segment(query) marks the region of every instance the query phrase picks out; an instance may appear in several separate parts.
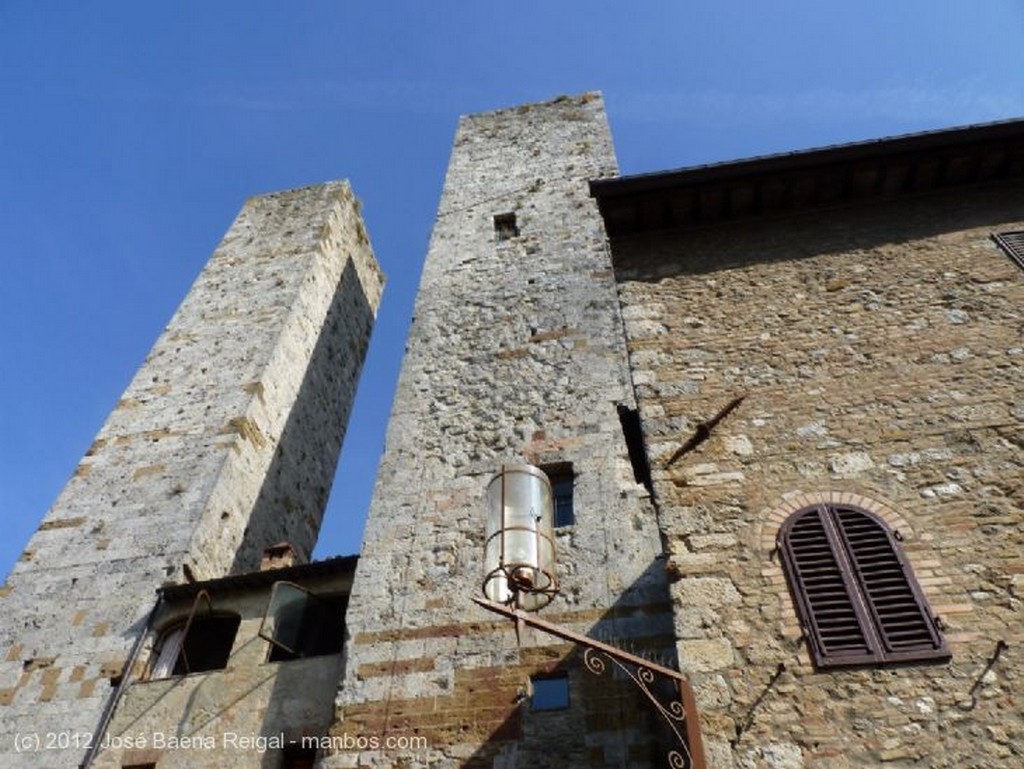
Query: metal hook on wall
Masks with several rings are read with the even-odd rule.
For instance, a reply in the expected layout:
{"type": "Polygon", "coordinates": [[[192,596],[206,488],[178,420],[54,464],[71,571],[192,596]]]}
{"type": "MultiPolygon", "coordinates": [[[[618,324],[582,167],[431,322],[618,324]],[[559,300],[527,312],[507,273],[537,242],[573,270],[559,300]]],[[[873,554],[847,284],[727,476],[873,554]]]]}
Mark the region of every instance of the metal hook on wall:
{"type": "Polygon", "coordinates": [[[785,664],[780,662],[769,680],[759,695],[750,707],[744,720],[741,724],[737,724],[735,737],[730,742],[733,748],[737,746],[743,735],[753,724],[755,713],[762,702],[777,682],[786,669],[785,664]]]}
{"type": "Polygon", "coordinates": [[[983,684],[985,676],[990,672],[998,660],[1004,650],[1008,649],[1008,645],[1004,640],[999,639],[996,644],[993,654],[989,659],[984,668],[975,681],[968,693],[970,699],[969,703],[961,706],[964,711],[971,711],[976,707],[978,701],[977,692],[983,684]]]}

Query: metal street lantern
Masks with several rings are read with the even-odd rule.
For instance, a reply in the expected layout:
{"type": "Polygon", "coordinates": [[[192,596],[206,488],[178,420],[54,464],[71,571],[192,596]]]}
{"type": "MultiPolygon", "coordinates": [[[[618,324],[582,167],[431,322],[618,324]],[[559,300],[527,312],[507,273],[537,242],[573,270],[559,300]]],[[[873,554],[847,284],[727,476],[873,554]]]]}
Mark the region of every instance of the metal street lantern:
{"type": "Polygon", "coordinates": [[[484,598],[471,599],[482,608],[513,620],[518,640],[522,627],[527,626],[584,648],[583,660],[585,669],[598,677],[617,670],[625,674],[651,703],[673,734],[673,744],[667,752],[668,765],[674,769],[706,769],[694,693],[690,682],[684,674],[569,629],[543,620],[531,613],[549,603],[558,591],[555,569],[555,551],[553,531],[553,495],[550,482],[544,472],[532,465],[505,465],[491,480],[487,489],[487,522],[485,548],[484,598]],[[669,680],[678,693],[666,703],[653,684],[660,677],[669,680]]]}
{"type": "Polygon", "coordinates": [[[487,491],[487,526],[486,533],[484,595],[491,601],[533,611],[542,608],[552,600],[558,589],[555,573],[555,551],[553,527],[553,496],[550,481],[543,471],[531,465],[505,465],[490,481],[487,491]]]}

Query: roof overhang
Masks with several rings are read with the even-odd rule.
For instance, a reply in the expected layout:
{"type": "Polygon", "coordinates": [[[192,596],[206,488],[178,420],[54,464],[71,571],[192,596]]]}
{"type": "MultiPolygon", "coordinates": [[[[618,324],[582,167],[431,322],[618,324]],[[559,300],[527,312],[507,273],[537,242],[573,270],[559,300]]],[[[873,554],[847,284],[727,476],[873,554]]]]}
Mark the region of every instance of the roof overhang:
{"type": "Polygon", "coordinates": [[[1024,118],[773,155],[639,175],[590,181],[591,195],[596,198],[610,237],[656,230],[707,225],[749,217],[792,212],[878,198],[890,197],[1015,178],[1024,178],[1024,118]]]}
{"type": "Polygon", "coordinates": [[[212,594],[233,591],[255,590],[283,580],[301,583],[306,580],[313,580],[354,573],[358,559],[358,555],[335,557],[319,561],[282,568],[271,569],[228,576],[199,582],[169,585],[162,587],[159,591],[167,601],[177,601],[191,598],[204,590],[212,594]]]}

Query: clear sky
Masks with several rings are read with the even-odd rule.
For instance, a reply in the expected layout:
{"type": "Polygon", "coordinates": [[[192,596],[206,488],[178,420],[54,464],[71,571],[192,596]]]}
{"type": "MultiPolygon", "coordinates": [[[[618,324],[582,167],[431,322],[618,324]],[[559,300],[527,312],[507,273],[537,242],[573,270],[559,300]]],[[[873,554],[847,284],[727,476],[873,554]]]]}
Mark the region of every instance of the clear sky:
{"type": "Polygon", "coordinates": [[[637,173],[855,140],[1024,116],[1024,59],[1016,42],[1024,33],[1024,5],[1017,0],[863,0],[852,2],[730,0],[457,2],[453,0],[274,2],[68,2],[0,0],[0,525],[0,573],[6,574],[247,196],[338,178],[348,178],[360,198],[375,251],[389,278],[317,556],[357,551],[415,292],[458,115],[594,89],[604,92],[622,173],[637,173]]]}

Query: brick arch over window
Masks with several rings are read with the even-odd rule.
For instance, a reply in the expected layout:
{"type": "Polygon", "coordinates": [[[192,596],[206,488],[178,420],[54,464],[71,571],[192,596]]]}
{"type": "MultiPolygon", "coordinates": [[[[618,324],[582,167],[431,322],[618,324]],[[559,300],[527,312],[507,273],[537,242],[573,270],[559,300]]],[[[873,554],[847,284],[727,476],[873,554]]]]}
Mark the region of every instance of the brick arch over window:
{"type": "Polygon", "coordinates": [[[782,524],[777,543],[780,559],[817,668],[948,659],[950,655],[902,548],[887,524],[876,514],[851,504],[821,502],[796,511],[782,524]]]}

